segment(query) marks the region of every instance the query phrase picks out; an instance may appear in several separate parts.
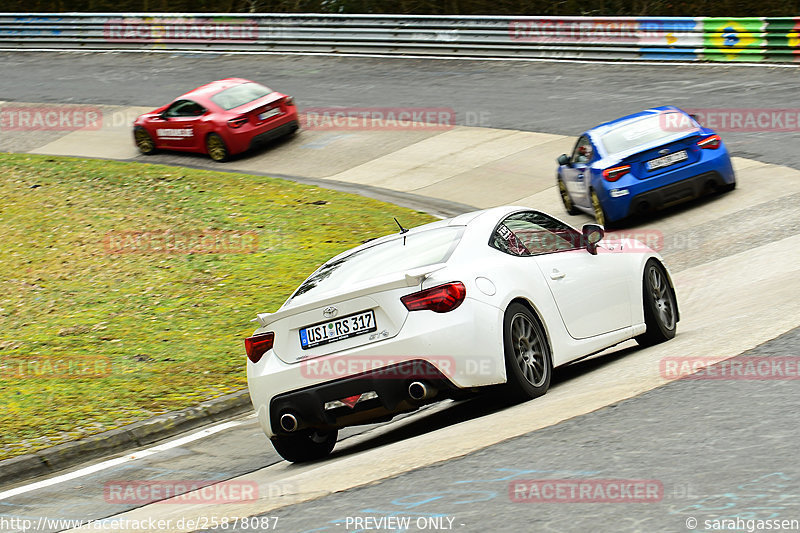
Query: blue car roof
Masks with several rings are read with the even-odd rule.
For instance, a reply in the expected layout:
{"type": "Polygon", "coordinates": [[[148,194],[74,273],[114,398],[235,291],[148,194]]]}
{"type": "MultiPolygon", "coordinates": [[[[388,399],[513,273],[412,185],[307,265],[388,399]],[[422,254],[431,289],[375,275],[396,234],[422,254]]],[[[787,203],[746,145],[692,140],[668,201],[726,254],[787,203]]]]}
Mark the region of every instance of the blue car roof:
{"type": "Polygon", "coordinates": [[[603,123],[588,130],[584,133],[594,137],[600,136],[609,131],[623,124],[645,116],[658,115],[656,114],[667,112],[676,112],[685,113],[684,111],[674,106],[662,106],[652,108],[603,123]]]}

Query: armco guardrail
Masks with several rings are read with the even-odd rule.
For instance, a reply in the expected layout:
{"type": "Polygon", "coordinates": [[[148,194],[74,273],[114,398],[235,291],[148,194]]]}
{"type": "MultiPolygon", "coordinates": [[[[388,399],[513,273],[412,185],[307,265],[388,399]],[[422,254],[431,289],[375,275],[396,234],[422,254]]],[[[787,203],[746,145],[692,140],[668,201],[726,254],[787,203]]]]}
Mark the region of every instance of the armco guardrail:
{"type": "Polygon", "coordinates": [[[38,14],[0,13],[0,49],[110,50],[114,49],[366,53],[509,58],[664,60],[697,61],[800,62],[800,18],[699,18],[438,16],[284,14],[132,14],[94,13],[38,14]]]}

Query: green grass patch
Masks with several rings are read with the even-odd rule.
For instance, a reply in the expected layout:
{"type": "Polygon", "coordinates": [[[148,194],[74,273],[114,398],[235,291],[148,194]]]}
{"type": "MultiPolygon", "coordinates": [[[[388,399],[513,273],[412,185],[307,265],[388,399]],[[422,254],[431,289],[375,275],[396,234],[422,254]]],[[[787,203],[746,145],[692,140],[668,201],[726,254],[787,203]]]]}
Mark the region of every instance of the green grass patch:
{"type": "Polygon", "coordinates": [[[328,258],[367,239],[396,231],[395,215],[407,228],[434,220],[432,216],[358,196],[257,176],[142,164],[0,153],[0,455],[0,459],[27,453],[56,443],[113,428],[163,412],[182,408],[247,386],[242,340],[256,328],[250,321],[259,312],[274,311],[306,276],[328,258]],[[230,236],[226,253],[204,241],[188,242],[198,232],[230,236]]]}

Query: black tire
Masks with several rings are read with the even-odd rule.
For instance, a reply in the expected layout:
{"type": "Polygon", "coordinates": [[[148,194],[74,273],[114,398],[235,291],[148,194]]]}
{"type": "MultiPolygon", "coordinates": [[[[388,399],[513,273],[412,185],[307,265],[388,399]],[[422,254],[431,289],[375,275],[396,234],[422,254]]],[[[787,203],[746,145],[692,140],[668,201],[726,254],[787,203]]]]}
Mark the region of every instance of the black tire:
{"type": "Polygon", "coordinates": [[[271,441],[273,446],[279,455],[288,461],[295,463],[301,463],[321,459],[329,455],[336,443],[338,434],[336,430],[329,432],[318,432],[315,430],[303,430],[294,435],[286,436],[272,436],[271,441]]]}
{"type": "Polygon", "coordinates": [[[645,265],[643,277],[643,301],[646,332],[634,338],[640,346],[651,346],[674,338],[676,332],[679,315],[677,301],[674,291],[669,282],[667,274],[663,266],[657,260],[651,259],[645,265]]]}
{"type": "Polygon", "coordinates": [[[134,129],[134,141],[140,153],[144,155],[151,155],[157,152],[157,149],[154,141],[148,131],[143,127],[137,125],[134,129]]]}
{"type": "Polygon", "coordinates": [[[719,188],[720,193],[725,193],[733,191],[736,187],[736,182],[735,179],[732,183],[723,185],[723,186],[719,188]]]}
{"type": "Polygon", "coordinates": [[[221,136],[215,133],[210,133],[206,139],[206,149],[208,154],[211,159],[217,162],[226,162],[230,157],[229,149],[221,136]]]}
{"type": "Polygon", "coordinates": [[[507,378],[505,389],[506,394],[512,401],[526,401],[541,396],[548,391],[552,374],[552,360],[550,347],[544,329],[539,321],[527,307],[518,303],[512,303],[506,311],[503,326],[504,348],[507,378]]]}
{"type": "Polygon", "coordinates": [[[576,215],[581,212],[575,207],[573,202],[567,190],[564,181],[557,177],[558,187],[562,202],[566,211],[570,215],[576,215]]]}

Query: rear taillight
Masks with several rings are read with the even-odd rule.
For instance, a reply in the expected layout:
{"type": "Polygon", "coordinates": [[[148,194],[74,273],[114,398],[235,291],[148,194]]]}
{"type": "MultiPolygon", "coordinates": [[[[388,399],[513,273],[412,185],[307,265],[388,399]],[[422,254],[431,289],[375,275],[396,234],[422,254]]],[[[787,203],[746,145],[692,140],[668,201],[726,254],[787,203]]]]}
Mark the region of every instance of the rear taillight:
{"type": "Polygon", "coordinates": [[[294,98],[290,96],[286,96],[283,102],[285,106],[291,106],[295,105],[294,100],[294,98]]]}
{"type": "Polygon", "coordinates": [[[245,125],[248,121],[248,117],[238,117],[228,121],[228,126],[232,128],[233,129],[237,129],[245,125]]]}
{"type": "Polygon", "coordinates": [[[697,142],[698,146],[703,149],[715,149],[719,148],[722,142],[720,136],[715,134],[708,137],[697,142]]]}
{"type": "Polygon", "coordinates": [[[409,311],[430,310],[439,313],[443,313],[451,311],[459,307],[465,298],[466,294],[465,286],[460,282],[451,282],[401,297],[401,301],[409,311]]]}
{"type": "Polygon", "coordinates": [[[620,179],[621,177],[629,172],[631,168],[630,165],[623,165],[625,166],[614,167],[607,169],[603,170],[603,175],[604,179],[610,182],[614,182],[620,179]]]}
{"type": "Polygon", "coordinates": [[[253,363],[257,363],[268,350],[272,349],[274,342],[274,332],[269,332],[250,337],[245,339],[245,347],[247,356],[253,363]]]}

